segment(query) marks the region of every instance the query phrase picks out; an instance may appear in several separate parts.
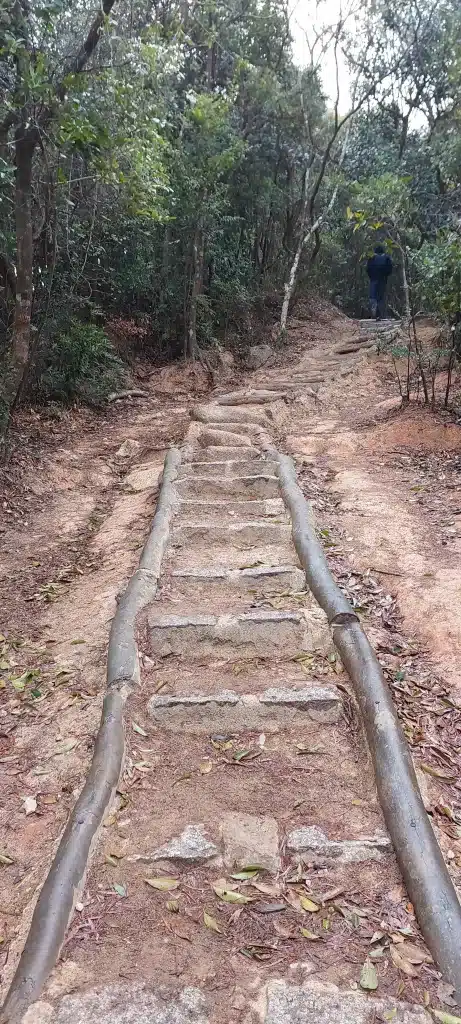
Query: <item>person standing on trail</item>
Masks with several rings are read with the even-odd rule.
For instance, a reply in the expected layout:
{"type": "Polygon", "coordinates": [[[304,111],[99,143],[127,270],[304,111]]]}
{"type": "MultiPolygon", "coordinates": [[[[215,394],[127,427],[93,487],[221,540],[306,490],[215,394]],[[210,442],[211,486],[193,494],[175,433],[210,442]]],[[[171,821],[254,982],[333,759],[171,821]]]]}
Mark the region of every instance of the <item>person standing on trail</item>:
{"type": "Polygon", "coordinates": [[[374,254],[367,262],[367,273],[370,280],[370,288],[369,292],[372,317],[378,320],[383,318],[385,313],[385,298],[387,283],[388,279],[392,272],[393,268],[392,259],[386,254],[382,245],[376,245],[374,249],[374,254]]]}

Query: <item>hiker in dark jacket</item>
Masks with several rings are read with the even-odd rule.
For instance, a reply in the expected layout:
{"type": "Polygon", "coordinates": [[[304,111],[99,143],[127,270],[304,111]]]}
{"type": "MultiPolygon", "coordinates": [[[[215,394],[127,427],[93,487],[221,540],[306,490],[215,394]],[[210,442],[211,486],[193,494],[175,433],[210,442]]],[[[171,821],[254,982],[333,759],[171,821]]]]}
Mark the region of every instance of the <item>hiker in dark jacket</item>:
{"type": "Polygon", "coordinates": [[[382,245],[377,245],[374,250],[374,255],[367,262],[367,273],[370,280],[370,302],[372,317],[378,319],[384,318],[385,310],[385,298],[387,281],[393,270],[393,266],[391,258],[386,254],[382,245]]]}

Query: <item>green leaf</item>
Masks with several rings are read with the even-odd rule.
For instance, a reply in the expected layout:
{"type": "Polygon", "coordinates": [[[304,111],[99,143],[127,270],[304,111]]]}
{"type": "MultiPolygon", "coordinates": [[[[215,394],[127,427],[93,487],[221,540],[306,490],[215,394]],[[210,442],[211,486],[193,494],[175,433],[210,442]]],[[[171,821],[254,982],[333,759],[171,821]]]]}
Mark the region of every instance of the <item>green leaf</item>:
{"type": "Polygon", "coordinates": [[[440,1024],[461,1024],[461,1017],[455,1016],[451,1014],[444,1011],[438,1010],[432,1010],[433,1015],[440,1024]]]}
{"type": "Polygon", "coordinates": [[[126,896],[126,889],[124,885],[122,884],[115,883],[113,887],[115,891],[119,896],[124,897],[126,896]]]}
{"type": "Polygon", "coordinates": [[[366,960],[362,968],[360,979],[360,985],[364,990],[373,991],[378,988],[378,978],[375,966],[368,960],[366,960]]]}

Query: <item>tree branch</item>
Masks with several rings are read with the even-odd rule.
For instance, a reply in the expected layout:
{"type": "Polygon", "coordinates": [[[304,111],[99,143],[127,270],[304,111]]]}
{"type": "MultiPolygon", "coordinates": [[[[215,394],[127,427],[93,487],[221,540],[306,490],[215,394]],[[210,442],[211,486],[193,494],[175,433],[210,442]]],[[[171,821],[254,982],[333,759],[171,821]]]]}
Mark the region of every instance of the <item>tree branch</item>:
{"type": "MultiPolygon", "coordinates": [[[[98,44],[102,34],[105,20],[111,12],[116,0],[102,0],[101,6],[94,19],[91,25],[87,35],[79,51],[69,62],[69,64],[65,71],[65,74],[77,74],[83,70],[94,52],[98,44]]],[[[62,83],[58,91],[59,95],[63,97],[65,90],[62,83]]]]}

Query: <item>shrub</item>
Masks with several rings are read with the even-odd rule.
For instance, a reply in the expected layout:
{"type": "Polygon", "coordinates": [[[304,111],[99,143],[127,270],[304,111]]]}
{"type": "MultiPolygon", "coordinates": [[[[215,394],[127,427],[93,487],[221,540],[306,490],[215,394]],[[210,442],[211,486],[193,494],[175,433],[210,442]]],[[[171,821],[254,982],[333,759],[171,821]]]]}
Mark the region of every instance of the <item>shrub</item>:
{"type": "Polygon", "coordinates": [[[50,335],[39,381],[39,390],[43,399],[67,402],[78,399],[91,405],[99,406],[105,403],[111,391],[116,390],[122,381],[124,374],[124,366],[103,329],[93,324],[82,322],[73,317],[64,333],[58,329],[50,335]]]}

